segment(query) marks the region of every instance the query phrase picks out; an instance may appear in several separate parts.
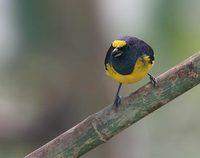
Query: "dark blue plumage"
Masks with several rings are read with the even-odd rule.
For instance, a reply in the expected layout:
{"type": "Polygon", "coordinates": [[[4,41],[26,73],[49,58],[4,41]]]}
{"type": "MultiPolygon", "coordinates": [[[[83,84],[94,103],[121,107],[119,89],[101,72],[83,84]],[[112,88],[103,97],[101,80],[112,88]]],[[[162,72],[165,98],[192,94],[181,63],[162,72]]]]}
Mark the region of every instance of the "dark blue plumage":
{"type": "Polygon", "coordinates": [[[111,46],[108,51],[105,60],[105,67],[106,69],[106,64],[111,64],[114,69],[119,73],[123,75],[126,75],[131,74],[132,70],[133,71],[137,59],[145,55],[149,56],[151,64],[154,60],[154,53],[152,49],[148,44],[141,40],[135,37],[125,36],[118,40],[122,40],[126,41],[127,44],[119,49],[123,52],[121,56],[117,57],[117,58],[112,56],[112,52],[114,48],[111,46]]]}

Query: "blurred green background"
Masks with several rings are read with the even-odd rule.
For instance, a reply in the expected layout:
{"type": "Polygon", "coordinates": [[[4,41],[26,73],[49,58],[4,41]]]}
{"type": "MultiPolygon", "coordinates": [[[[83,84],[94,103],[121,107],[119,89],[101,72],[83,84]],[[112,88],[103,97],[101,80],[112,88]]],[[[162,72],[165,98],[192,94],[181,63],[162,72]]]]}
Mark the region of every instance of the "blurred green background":
{"type": "MultiPolygon", "coordinates": [[[[111,43],[111,41],[124,35],[138,36],[152,46],[156,54],[156,62],[151,74],[158,75],[200,50],[200,0],[194,0],[150,0],[98,0],[72,1],[34,0],[30,1],[24,0],[0,0],[0,157],[7,158],[19,158],[24,156],[73,126],[89,115],[112,103],[118,84],[105,75],[103,63],[106,52],[111,43]]],[[[138,122],[116,136],[107,143],[100,146],[84,155],[83,158],[100,158],[104,157],[115,158],[170,158],[200,157],[200,105],[199,101],[200,87],[198,86],[138,122]]],[[[142,81],[133,85],[125,85],[121,91],[121,95],[126,95],[148,82],[148,76],[142,81]]]]}

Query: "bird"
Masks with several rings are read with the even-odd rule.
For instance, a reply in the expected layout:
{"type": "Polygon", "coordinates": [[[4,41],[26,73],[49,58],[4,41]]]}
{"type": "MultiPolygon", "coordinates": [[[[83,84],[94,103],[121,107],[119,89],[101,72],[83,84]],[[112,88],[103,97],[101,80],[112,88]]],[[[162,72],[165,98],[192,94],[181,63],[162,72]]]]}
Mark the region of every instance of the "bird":
{"type": "Polygon", "coordinates": [[[118,107],[121,101],[121,96],[120,98],[119,94],[122,84],[130,84],[135,83],[141,80],[146,76],[148,75],[150,80],[153,84],[155,86],[157,85],[157,81],[155,77],[149,73],[152,68],[154,64],[154,52],[153,50],[147,43],[140,39],[136,37],[128,36],[124,36],[121,38],[117,39],[112,42],[106,54],[104,63],[104,67],[107,75],[115,80],[120,83],[119,84],[113,106],[118,107]]]}

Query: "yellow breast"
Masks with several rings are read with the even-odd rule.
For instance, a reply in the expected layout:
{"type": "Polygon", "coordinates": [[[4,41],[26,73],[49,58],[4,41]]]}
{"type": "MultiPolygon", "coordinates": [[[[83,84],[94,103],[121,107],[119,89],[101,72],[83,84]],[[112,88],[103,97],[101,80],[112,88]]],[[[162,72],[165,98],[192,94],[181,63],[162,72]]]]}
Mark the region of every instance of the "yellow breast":
{"type": "Polygon", "coordinates": [[[121,83],[128,83],[126,84],[134,83],[144,78],[151,69],[152,69],[153,66],[154,65],[149,62],[149,57],[147,56],[143,56],[145,57],[138,58],[138,60],[137,60],[133,70],[131,74],[125,75],[120,74],[113,68],[111,64],[107,64],[106,66],[107,70],[106,69],[106,74],[110,76],[114,79],[121,83]]]}

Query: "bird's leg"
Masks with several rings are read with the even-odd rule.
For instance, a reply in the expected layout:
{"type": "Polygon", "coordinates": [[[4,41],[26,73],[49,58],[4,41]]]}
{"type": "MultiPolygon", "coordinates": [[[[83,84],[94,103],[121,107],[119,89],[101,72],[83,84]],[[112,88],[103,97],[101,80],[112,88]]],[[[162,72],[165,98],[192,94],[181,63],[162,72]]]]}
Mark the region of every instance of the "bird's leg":
{"type": "Polygon", "coordinates": [[[119,83],[119,86],[115,97],[114,104],[114,105],[117,109],[121,101],[121,97],[119,96],[119,92],[121,88],[122,84],[123,83],[119,83]]]}
{"type": "Polygon", "coordinates": [[[149,78],[151,82],[152,82],[154,86],[157,86],[157,80],[154,76],[149,73],[148,74],[149,78]]]}

